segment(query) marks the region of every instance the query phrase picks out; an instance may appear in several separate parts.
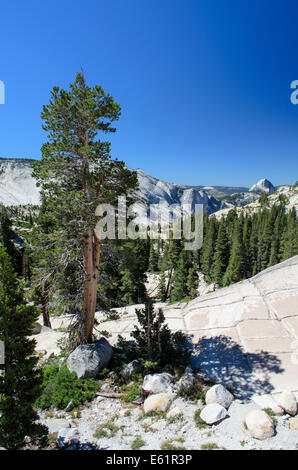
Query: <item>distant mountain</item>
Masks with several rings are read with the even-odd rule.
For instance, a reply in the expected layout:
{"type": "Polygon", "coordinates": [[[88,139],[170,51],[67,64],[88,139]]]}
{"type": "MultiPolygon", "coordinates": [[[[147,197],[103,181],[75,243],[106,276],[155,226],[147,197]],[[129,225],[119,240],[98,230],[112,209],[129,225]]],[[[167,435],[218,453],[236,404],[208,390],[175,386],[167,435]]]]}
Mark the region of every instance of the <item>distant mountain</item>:
{"type": "Polygon", "coordinates": [[[260,180],[249,189],[250,192],[260,193],[265,192],[269,193],[267,194],[271,194],[275,191],[275,187],[272,184],[271,182],[264,178],[260,180]]]}
{"type": "MultiPolygon", "coordinates": [[[[149,205],[158,204],[161,211],[161,220],[166,219],[166,215],[170,206],[173,212],[174,216],[180,216],[180,210],[182,205],[189,204],[189,209],[184,213],[193,212],[196,204],[203,204],[205,210],[210,214],[237,206],[243,206],[251,203],[258,199],[261,192],[265,191],[271,194],[275,189],[273,185],[266,179],[261,180],[250,188],[244,187],[210,186],[190,186],[164,182],[147,174],[142,169],[136,169],[139,182],[139,188],[137,192],[138,199],[135,208],[141,218],[148,216],[149,205]]],[[[39,189],[36,187],[35,180],[31,177],[33,159],[14,159],[0,158],[0,202],[6,205],[25,205],[29,204],[38,205],[40,201],[39,189]]],[[[157,211],[153,209],[152,213],[153,217],[157,219],[157,211]]]]}

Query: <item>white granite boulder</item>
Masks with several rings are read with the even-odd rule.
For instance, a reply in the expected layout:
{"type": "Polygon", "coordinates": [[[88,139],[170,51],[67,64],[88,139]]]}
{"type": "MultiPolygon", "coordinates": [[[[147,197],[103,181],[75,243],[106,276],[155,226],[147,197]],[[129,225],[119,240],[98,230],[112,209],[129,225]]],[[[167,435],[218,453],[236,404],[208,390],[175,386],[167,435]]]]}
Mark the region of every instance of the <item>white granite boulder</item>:
{"type": "Polygon", "coordinates": [[[292,416],[295,416],[297,412],[297,401],[295,395],[290,391],[284,391],[276,400],[278,405],[282,408],[283,408],[286,413],[292,416]]]}
{"type": "Polygon", "coordinates": [[[205,397],[205,401],[207,405],[214,403],[216,403],[222,406],[227,409],[228,409],[232,402],[234,398],[232,394],[223,386],[219,384],[215,385],[208,390],[205,397]]]}
{"type": "Polygon", "coordinates": [[[273,436],[275,431],[274,428],[274,422],[266,412],[262,410],[254,410],[249,413],[246,417],[245,421],[247,428],[251,435],[253,437],[257,439],[262,440],[269,438],[273,436]]]}
{"type": "Polygon", "coordinates": [[[213,403],[205,406],[202,410],[200,414],[200,417],[205,423],[210,424],[214,424],[219,422],[225,418],[226,418],[228,414],[225,408],[221,405],[217,403],[213,403]]]}
{"type": "Polygon", "coordinates": [[[142,387],[142,391],[146,394],[172,393],[173,389],[172,385],[174,380],[173,376],[167,373],[162,373],[158,374],[150,374],[145,376],[142,387]]]}

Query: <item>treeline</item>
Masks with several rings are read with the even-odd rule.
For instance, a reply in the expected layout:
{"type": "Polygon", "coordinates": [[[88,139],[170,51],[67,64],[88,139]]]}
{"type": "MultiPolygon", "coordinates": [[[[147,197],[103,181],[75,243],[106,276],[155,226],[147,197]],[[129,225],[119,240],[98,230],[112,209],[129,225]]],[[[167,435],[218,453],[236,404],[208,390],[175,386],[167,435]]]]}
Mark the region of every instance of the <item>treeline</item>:
{"type": "Polygon", "coordinates": [[[150,252],[149,269],[154,272],[162,272],[158,297],[164,300],[178,301],[184,299],[194,298],[197,294],[197,271],[202,271],[209,282],[213,282],[221,287],[229,285],[250,277],[267,268],[298,254],[298,241],[297,218],[295,207],[286,213],[285,204],[281,197],[279,203],[270,208],[264,207],[252,214],[237,214],[236,210],[232,210],[218,221],[215,216],[204,215],[204,233],[202,249],[196,252],[185,251],[183,241],[170,239],[169,243],[164,242],[161,248],[161,242],[151,244],[150,252]]]}

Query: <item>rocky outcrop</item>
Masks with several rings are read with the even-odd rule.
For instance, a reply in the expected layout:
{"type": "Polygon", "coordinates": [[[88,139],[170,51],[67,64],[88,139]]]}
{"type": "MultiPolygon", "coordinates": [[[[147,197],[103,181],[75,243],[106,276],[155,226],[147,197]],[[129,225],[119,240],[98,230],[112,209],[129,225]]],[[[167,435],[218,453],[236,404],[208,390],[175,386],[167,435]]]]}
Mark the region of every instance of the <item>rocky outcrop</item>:
{"type": "Polygon", "coordinates": [[[250,192],[254,192],[259,193],[266,192],[269,194],[273,193],[275,190],[275,189],[271,182],[264,178],[260,180],[249,189],[250,192]]]}
{"type": "Polygon", "coordinates": [[[100,340],[96,342],[91,344],[81,345],[76,348],[70,355],[67,360],[67,366],[70,372],[75,372],[79,378],[96,377],[101,370],[107,366],[112,357],[113,352],[110,344],[105,338],[101,338],[100,340]]]}
{"type": "MultiPolygon", "coordinates": [[[[207,376],[211,377],[215,382],[231,389],[236,397],[247,399],[255,395],[279,393],[286,389],[298,392],[297,360],[298,356],[298,255],[290,259],[265,270],[252,278],[198,297],[187,304],[168,305],[161,303],[155,303],[156,308],[163,308],[167,324],[172,331],[183,330],[188,336],[189,344],[192,349],[192,364],[207,376]]],[[[111,335],[111,344],[116,344],[119,333],[128,339],[137,319],[134,309],[144,307],[142,305],[115,309],[120,316],[119,320],[105,322],[105,328],[111,335]]],[[[105,317],[98,312],[97,317],[98,322],[105,317]]]]}

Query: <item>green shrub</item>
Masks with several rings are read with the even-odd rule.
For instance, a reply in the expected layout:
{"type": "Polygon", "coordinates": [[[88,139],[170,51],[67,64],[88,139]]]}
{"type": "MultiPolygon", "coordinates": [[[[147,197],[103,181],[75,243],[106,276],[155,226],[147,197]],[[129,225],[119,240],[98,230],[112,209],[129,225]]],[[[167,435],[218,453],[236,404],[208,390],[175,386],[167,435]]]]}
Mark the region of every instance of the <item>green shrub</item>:
{"type": "Polygon", "coordinates": [[[65,409],[71,400],[74,407],[84,404],[94,398],[94,397],[100,388],[99,383],[93,379],[78,379],[75,372],[70,372],[65,364],[60,368],[55,364],[54,364],[42,369],[43,381],[43,393],[35,403],[36,408],[47,409],[53,407],[59,409],[65,409]]]}
{"type": "Polygon", "coordinates": [[[179,369],[183,369],[189,364],[190,358],[190,352],[186,347],[186,336],[180,331],[172,333],[165,323],[165,318],[162,310],[155,311],[151,300],[147,300],[144,309],[136,310],[136,313],[140,327],[137,325],[131,335],[135,342],[127,341],[119,335],[118,346],[124,353],[128,362],[134,359],[138,359],[142,361],[147,374],[149,369],[151,373],[160,371],[175,372],[179,369]]]}
{"type": "Polygon", "coordinates": [[[124,385],[121,388],[121,392],[125,392],[125,396],[123,398],[124,401],[130,403],[128,402],[133,402],[140,393],[140,390],[137,384],[136,383],[132,383],[134,384],[124,385]]]}

